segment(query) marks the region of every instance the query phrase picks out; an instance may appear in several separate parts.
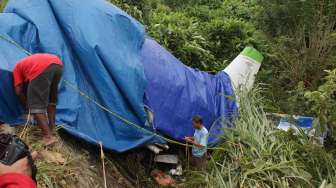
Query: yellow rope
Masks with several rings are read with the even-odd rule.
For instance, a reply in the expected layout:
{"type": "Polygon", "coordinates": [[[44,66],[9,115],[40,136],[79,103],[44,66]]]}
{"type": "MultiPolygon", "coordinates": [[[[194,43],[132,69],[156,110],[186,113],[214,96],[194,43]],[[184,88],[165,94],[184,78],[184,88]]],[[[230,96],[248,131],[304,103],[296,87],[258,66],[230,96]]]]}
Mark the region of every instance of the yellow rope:
{"type": "MultiPolygon", "coordinates": [[[[77,91],[80,95],[84,97],[98,106],[98,107],[114,116],[125,123],[134,127],[142,130],[154,136],[156,136],[170,143],[182,146],[188,147],[192,147],[193,146],[176,141],[158,134],[151,131],[137,124],[130,121],[118,114],[112,111],[106,107],[102,105],[98,102],[92,98],[84,92],[77,88],[76,86],[65,79],[63,79],[63,82],[68,86],[77,91]]],[[[14,41],[10,40],[0,35],[0,38],[14,45],[20,49],[25,53],[28,55],[33,55],[14,41]]],[[[213,148],[208,148],[208,150],[224,150],[224,148],[212,147],[213,148]]]]}
{"type": "Polygon", "coordinates": [[[22,138],[26,136],[27,131],[28,127],[31,117],[31,114],[29,109],[28,113],[28,117],[27,115],[26,119],[27,117],[26,122],[22,131],[19,137],[22,139],[22,138]]]}
{"type": "Polygon", "coordinates": [[[22,47],[14,41],[6,38],[7,37],[3,37],[1,34],[0,37],[0,38],[12,44],[22,50],[25,54],[29,55],[33,55],[31,53],[24,48],[22,47]]]}

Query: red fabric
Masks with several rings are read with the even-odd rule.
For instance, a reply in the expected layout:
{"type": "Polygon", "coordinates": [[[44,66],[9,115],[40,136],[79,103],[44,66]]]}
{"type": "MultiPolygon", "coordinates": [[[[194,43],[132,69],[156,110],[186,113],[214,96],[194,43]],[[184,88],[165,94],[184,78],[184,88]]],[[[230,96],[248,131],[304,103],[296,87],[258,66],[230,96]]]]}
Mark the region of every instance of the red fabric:
{"type": "Polygon", "coordinates": [[[34,181],[29,177],[25,175],[16,173],[8,173],[6,174],[0,175],[0,188],[37,188],[37,187],[34,181]]]}
{"type": "Polygon", "coordinates": [[[36,54],[29,56],[19,61],[14,68],[13,72],[14,80],[14,86],[17,86],[25,82],[30,81],[37,77],[39,75],[46,69],[47,69],[49,65],[54,64],[58,64],[63,66],[63,64],[61,60],[56,56],[51,54],[36,54]]]}

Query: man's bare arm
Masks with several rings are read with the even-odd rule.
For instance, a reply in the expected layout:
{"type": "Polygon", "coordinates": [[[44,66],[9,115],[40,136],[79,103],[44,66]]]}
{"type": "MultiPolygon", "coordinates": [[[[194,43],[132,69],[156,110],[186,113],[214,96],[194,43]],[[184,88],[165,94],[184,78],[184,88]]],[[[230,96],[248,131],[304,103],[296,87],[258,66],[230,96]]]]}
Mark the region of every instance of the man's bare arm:
{"type": "Polygon", "coordinates": [[[193,139],[190,139],[190,137],[186,137],[185,139],[187,142],[192,144],[197,147],[202,149],[206,147],[198,143],[193,139]]]}
{"type": "Polygon", "coordinates": [[[206,147],[202,145],[197,143],[198,142],[193,141],[193,143],[192,144],[197,147],[202,149],[206,147]]]}
{"type": "Polygon", "coordinates": [[[26,97],[23,92],[23,84],[16,86],[15,89],[15,93],[17,96],[20,102],[26,111],[28,109],[27,106],[27,102],[26,97]]]}

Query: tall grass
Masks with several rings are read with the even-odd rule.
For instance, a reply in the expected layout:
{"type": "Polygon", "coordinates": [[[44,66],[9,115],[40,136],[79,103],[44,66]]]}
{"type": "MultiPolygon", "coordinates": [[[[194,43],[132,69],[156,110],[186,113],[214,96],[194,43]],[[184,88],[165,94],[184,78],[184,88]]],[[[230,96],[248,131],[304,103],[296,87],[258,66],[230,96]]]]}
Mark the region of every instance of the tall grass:
{"type": "Polygon", "coordinates": [[[331,154],[327,153],[324,148],[316,145],[302,132],[297,135],[293,135],[293,132],[283,132],[275,129],[271,122],[267,119],[262,107],[262,99],[260,96],[260,90],[256,89],[250,92],[240,94],[239,100],[240,108],[240,117],[237,119],[235,128],[225,130],[224,141],[221,145],[226,150],[213,152],[211,156],[211,160],[207,171],[193,173],[191,184],[195,186],[200,184],[204,187],[289,187],[327,187],[336,185],[336,164],[331,154]]]}

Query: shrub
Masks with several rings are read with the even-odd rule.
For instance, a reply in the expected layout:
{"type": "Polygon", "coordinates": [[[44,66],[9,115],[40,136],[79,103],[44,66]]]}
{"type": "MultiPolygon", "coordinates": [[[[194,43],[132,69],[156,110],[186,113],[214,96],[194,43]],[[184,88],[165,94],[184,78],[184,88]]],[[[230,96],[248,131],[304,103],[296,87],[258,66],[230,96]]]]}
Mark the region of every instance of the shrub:
{"type": "MultiPolygon", "coordinates": [[[[207,37],[210,48],[209,49],[214,55],[217,61],[233,60],[246,46],[252,46],[257,47],[259,43],[258,39],[256,39],[255,35],[256,31],[253,25],[239,19],[231,18],[226,19],[214,19],[209,22],[205,23],[204,22],[203,33],[207,33],[207,37]]],[[[227,64],[224,64],[223,67],[224,68],[227,64]]]]}
{"type": "Polygon", "coordinates": [[[166,7],[161,7],[160,10],[152,13],[149,19],[151,24],[148,27],[148,32],[150,36],[154,38],[162,45],[168,49],[185,64],[195,68],[199,68],[203,70],[211,70],[211,68],[216,66],[216,63],[212,54],[208,49],[209,47],[205,37],[201,33],[199,28],[201,27],[196,19],[192,17],[188,17],[186,14],[179,12],[173,12],[169,13],[170,9],[166,7]]]}
{"type": "Polygon", "coordinates": [[[323,81],[323,77],[327,74],[323,70],[335,68],[336,46],[336,31],[335,22],[336,10],[335,1],[331,0],[312,0],[308,1],[296,0],[286,0],[282,1],[274,0],[259,0],[261,8],[259,12],[257,28],[262,30],[266,35],[270,43],[268,53],[268,62],[264,69],[271,70],[268,75],[271,79],[271,86],[269,90],[270,97],[273,97],[277,103],[281,107],[282,111],[287,112],[292,109],[298,113],[302,111],[309,111],[309,108],[301,109],[300,101],[295,101],[289,105],[286,100],[293,93],[288,91],[292,91],[299,87],[301,81],[304,90],[316,90],[323,81]]]}

